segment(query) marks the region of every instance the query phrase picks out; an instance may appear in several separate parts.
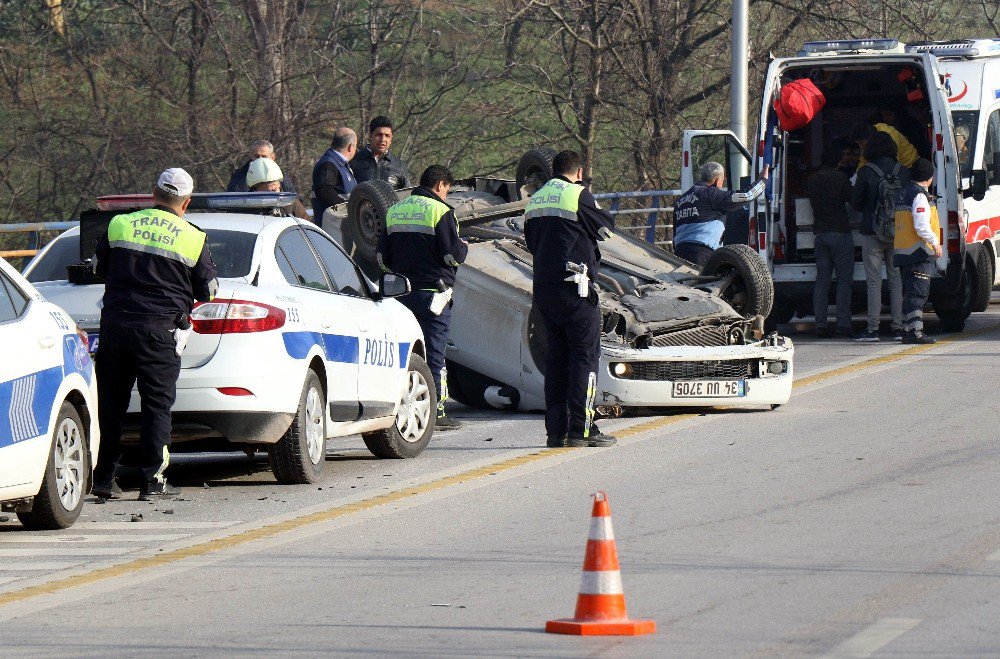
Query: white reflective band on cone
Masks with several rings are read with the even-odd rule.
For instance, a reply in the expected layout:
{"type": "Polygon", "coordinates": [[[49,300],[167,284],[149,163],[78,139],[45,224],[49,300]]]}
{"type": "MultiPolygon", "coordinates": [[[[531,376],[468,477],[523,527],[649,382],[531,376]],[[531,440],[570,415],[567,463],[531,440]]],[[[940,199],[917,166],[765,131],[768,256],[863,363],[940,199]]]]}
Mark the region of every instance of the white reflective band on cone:
{"type": "Polygon", "coordinates": [[[583,571],[579,594],[605,595],[612,595],[623,594],[623,587],[619,570],[612,571],[583,571]]]}
{"type": "Polygon", "coordinates": [[[592,517],[591,520],[588,539],[593,540],[615,540],[611,519],[610,517],[592,517]]]}

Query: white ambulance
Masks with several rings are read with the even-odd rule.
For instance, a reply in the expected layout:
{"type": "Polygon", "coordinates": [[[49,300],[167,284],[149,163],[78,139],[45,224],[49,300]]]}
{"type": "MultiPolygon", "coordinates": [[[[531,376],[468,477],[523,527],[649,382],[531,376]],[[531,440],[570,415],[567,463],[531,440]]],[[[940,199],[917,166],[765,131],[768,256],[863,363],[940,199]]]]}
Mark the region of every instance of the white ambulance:
{"type": "MultiPolygon", "coordinates": [[[[945,331],[960,331],[971,311],[985,311],[997,274],[997,237],[1000,227],[1000,39],[905,44],[893,39],[808,42],[795,57],[773,59],[766,74],[755,152],[751,154],[729,131],[686,131],[683,138],[682,187],[693,183],[693,172],[709,158],[725,163],[731,187],[740,186],[740,171],[759,172],[765,164],[771,164],[774,172],[766,194],[751,205],[748,221],[748,240],[768,266],[775,283],[775,304],[769,321],[771,325],[812,314],[812,295],[816,274],[811,206],[805,190],[808,178],[818,170],[824,145],[849,142],[851,127],[860,120],[885,121],[887,114],[923,157],[934,163],[938,211],[942,222],[944,255],[936,261],[938,272],[932,283],[931,301],[945,331]],[[804,128],[784,132],[773,118],[771,107],[783,85],[808,77],[824,95],[827,104],[804,128]]],[[[865,309],[866,291],[858,228],[860,218],[849,207],[855,241],[854,302],[856,312],[865,309]]]]}

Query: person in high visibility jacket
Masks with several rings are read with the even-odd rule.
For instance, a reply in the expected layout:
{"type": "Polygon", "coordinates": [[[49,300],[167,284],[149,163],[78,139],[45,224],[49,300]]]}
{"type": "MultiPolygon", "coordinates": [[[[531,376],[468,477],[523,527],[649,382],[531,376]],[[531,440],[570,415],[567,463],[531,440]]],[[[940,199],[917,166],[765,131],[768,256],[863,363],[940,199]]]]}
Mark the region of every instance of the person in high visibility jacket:
{"type": "Polygon", "coordinates": [[[555,176],[532,195],[526,208],[524,229],[527,246],[533,257],[533,300],[541,318],[547,342],[544,389],[546,406],[545,427],[548,447],[579,446],[608,446],[616,443],[615,438],[601,432],[593,423],[600,349],[601,321],[597,291],[593,283],[598,272],[600,253],[597,242],[612,236],[615,219],[606,211],[599,209],[593,196],[583,183],[582,158],[575,151],[564,151],[554,156],[552,172],[555,176]]]}
{"type": "Polygon", "coordinates": [[[113,217],[96,250],[95,272],[105,283],[96,366],[101,447],[95,471],[93,493],[104,499],[117,498],[122,492],[114,480],[121,455],[121,434],[133,387],[137,382],[141,404],[140,439],[137,459],[143,476],[139,497],[179,495],[180,490],[165,481],[172,427],[171,410],[176,397],[176,383],[180,372],[183,335],[189,328],[193,301],[212,301],[217,289],[216,269],[204,233],[184,219],[194,186],[192,177],[180,167],[164,170],[153,191],[155,207],[113,217]]]}
{"type": "Polygon", "coordinates": [[[929,192],[935,173],[933,164],[925,159],[918,159],[911,168],[911,183],[900,193],[900,201],[896,209],[893,251],[893,265],[899,268],[902,277],[903,297],[902,307],[904,328],[903,343],[918,344],[934,344],[935,340],[923,333],[922,311],[930,292],[931,279],[935,268],[935,259],[942,256],[941,230],[937,209],[929,192]]]}
{"type": "Polygon", "coordinates": [[[453,174],[444,166],[432,165],[422,173],[419,186],[408,197],[389,208],[386,217],[386,229],[380,238],[376,256],[381,269],[404,275],[410,280],[412,291],[399,299],[415,316],[424,334],[428,366],[432,372],[438,399],[436,429],[443,430],[460,428],[460,422],[446,415],[444,403],[448,400],[445,354],[452,313],[451,291],[455,282],[458,266],[464,262],[468,252],[468,244],[459,236],[459,228],[452,208],[444,201],[454,182],[453,174]]]}

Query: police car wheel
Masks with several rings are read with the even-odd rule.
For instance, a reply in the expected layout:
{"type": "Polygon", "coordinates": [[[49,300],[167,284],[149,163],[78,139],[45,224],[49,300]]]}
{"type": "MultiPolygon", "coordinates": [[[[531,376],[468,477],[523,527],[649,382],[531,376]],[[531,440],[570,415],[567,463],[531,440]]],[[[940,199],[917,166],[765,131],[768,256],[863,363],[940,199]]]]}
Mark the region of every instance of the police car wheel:
{"type": "Polygon", "coordinates": [[[35,497],[30,512],[18,513],[18,518],[26,528],[36,530],[50,530],[67,528],[77,520],[83,507],[83,500],[90,474],[84,427],[79,414],[72,404],[63,401],[55,425],[49,457],[40,491],[35,497]]]}
{"type": "Polygon", "coordinates": [[[313,370],[309,370],[306,378],[297,413],[291,425],[282,438],[269,449],[269,460],[276,479],[280,484],[303,484],[316,482],[321,477],[325,462],[326,422],[325,405],[326,397],[319,377],[313,370]]]}
{"type": "Polygon", "coordinates": [[[376,456],[382,458],[412,458],[418,456],[427,446],[433,433],[436,417],[437,399],[431,371],[422,358],[414,353],[411,358],[394,425],[383,430],[362,434],[363,440],[370,451],[376,456]]]}

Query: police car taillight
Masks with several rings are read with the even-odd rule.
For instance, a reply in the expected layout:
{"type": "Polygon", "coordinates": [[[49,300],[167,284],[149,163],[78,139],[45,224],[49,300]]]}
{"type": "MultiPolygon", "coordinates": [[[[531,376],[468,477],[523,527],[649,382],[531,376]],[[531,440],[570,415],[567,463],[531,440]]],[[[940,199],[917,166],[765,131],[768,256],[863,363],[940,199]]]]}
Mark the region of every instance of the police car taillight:
{"type": "Polygon", "coordinates": [[[284,310],[263,303],[238,300],[217,300],[196,305],[190,316],[194,331],[199,334],[219,334],[263,332],[280,328],[285,324],[286,316],[284,310]]]}

